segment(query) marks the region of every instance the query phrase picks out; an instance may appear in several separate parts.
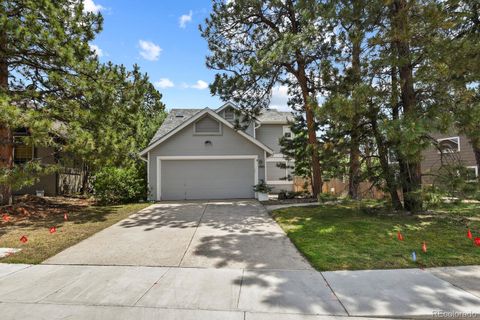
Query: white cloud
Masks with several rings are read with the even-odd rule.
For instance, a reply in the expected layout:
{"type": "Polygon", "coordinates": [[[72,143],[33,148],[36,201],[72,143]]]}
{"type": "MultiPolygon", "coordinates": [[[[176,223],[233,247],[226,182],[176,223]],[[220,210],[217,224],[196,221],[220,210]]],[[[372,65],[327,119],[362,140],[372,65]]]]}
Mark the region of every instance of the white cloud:
{"type": "Polygon", "coordinates": [[[105,9],[106,8],[101,5],[97,4],[92,0],[84,0],[84,11],[86,12],[97,13],[105,9]]]}
{"type": "Polygon", "coordinates": [[[140,51],[140,55],[145,59],[150,61],[154,61],[158,60],[159,55],[162,50],[159,46],[150,41],[140,40],[139,41],[139,45],[141,49],[140,51]]]}
{"type": "Polygon", "coordinates": [[[90,50],[93,51],[94,55],[95,55],[100,58],[100,57],[104,56],[104,53],[102,49],[97,45],[93,44],[89,44],[90,50]]]}
{"type": "Polygon", "coordinates": [[[179,24],[180,28],[186,28],[187,23],[188,23],[192,21],[192,17],[193,13],[190,9],[189,14],[184,14],[180,16],[179,20],[179,24]]]}
{"type": "Polygon", "coordinates": [[[165,88],[169,88],[174,87],[174,84],[170,79],[166,78],[161,78],[160,80],[154,83],[154,84],[156,87],[164,89],[165,88]]]}
{"type": "Polygon", "coordinates": [[[188,86],[188,87],[196,89],[201,90],[207,89],[209,85],[208,84],[208,83],[202,80],[198,80],[195,84],[188,86]]]}
{"type": "Polygon", "coordinates": [[[270,107],[273,108],[277,109],[281,111],[291,111],[291,109],[287,104],[289,96],[288,93],[288,87],[283,85],[279,86],[275,86],[272,90],[272,95],[270,103],[270,107]]]}

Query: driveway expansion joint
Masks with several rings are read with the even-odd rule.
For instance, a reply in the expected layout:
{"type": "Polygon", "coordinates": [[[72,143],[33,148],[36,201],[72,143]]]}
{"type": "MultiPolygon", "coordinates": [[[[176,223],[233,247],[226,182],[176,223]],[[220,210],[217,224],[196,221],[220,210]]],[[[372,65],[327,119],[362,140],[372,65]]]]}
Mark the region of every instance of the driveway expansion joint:
{"type": "Polygon", "coordinates": [[[198,229],[201,223],[208,206],[208,202],[207,202],[204,207],[201,215],[198,221],[198,223],[196,227],[195,226],[195,231],[194,231],[186,248],[179,263],[178,262],[178,267],[180,267],[192,243],[198,229]]]}

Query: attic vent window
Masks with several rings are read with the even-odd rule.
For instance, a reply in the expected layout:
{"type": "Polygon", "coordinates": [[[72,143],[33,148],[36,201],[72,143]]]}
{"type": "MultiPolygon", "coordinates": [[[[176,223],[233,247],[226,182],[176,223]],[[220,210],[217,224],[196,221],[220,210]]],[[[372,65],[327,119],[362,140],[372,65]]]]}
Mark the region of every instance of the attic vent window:
{"type": "Polygon", "coordinates": [[[224,111],[224,118],[227,120],[231,121],[235,119],[235,114],[233,110],[234,109],[228,109],[224,111]]]}
{"type": "Polygon", "coordinates": [[[212,118],[207,116],[203,118],[196,122],[194,128],[194,132],[195,134],[206,135],[220,135],[221,133],[221,125],[219,122],[212,118]]]}

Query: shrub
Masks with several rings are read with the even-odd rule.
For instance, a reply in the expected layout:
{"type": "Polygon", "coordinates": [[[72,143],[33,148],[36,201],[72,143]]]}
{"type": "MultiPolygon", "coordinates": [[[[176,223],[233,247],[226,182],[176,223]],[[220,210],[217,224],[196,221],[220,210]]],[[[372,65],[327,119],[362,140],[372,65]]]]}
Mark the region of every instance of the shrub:
{"type": "Polygon", "coordinates": [[[267,185],[265,181],[262,178],[259,183],[253,186],[253,190],[256,192],[264,193],[268,193],[272,191],[273,189],[271,186],[267,185]]]}
{"type": "Polygon", "coordinates": [[[105,167],[95,173],[93,180],[93,186],[95,198],[102,204],[113,204],[134,202],[145,199],[148,193],[148,190],[142,171],[135,167],[123,168],[109,167],[105,167]]]}
{"type": "Polygon", "coordinates": [[[445,196],[445,192],[442,192],[440,189],[433,186],[427,186],[422,189],[422,194],[424,209],[429,210],[427,209],[435,208],[442,204],[444,201],[445,196]]]}
{"type": "Polygon", "coordinates": [[[331,201],[334,201],[338,199],[339,198],[335,195],[330,193],[319,193],[317,198],[320,203],[331,201]]]}
{"type": "Polygon", "coordinates": [[[434,182],[436,188],[447,196],[460,200],[467,199],[474,199],[480,191],[480,185],[479,181],[472,177],[470,171],[464,166],[460,164],[456,165],[445,165],[438,170],[438,175],[434,182]]]}

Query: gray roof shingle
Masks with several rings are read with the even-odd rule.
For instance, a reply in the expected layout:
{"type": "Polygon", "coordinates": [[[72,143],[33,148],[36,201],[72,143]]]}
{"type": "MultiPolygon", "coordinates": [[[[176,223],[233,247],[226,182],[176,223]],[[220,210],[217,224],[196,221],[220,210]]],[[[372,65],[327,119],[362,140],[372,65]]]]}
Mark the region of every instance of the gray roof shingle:
{"type": "MultiPolygon", "coordinates": [[[[191,118],[196,114],[205,109],[185,109],[177,108],[171,110],[168,115],[151,140],[149,146],[191,118]]],[[[291,112],[284,112],[273,109],[268,110],[264,110],[262,114],[257,119],[260,123],[265,122],[286,122],[294,118],[291,112]]]]}
{"type": "Polygon", "coordinates": [[[153,137],[148,145],[151,145],[158,140],[168,133],[176,128],[199,112],[204,109],[172,109],[169,113],[166,118],[153,137]]]}
{"type": "Polygon", "coordinates": [[[293,120],[293,115],[291,112],[279,111],[275,109],[271,109],[267,110],[264,110],[257,120],[261,123],[266,122],[288,122],[288,120],[293,120]]]}

